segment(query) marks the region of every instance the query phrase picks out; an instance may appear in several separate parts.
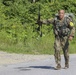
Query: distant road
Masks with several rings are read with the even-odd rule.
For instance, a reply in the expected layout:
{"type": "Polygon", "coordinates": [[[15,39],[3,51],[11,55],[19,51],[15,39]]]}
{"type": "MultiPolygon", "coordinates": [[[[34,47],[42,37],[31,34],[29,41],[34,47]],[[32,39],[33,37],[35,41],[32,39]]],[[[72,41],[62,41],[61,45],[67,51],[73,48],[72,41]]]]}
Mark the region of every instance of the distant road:
{"type": "MultiPolygon", "coordinates": [[[[72,55],[70,55],[70,68],[68,69],[54,70],[55,64],[54,57],[50,55],[51,56],[46,59],[42,60],[38,60],[26,62],[20,63],[16,64],[18,63],[11,65],[2,65],[0,68],[0,75],[76,75],[76,54],[72,55]]],[[[62,55],[62,67],[64,67],[64,59],[62,55]]]]}

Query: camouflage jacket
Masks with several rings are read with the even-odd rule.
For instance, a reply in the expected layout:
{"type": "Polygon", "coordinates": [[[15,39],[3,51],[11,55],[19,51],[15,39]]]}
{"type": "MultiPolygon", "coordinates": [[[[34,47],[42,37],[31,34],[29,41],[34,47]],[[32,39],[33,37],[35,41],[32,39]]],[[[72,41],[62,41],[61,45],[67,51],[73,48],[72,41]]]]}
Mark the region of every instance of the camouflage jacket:
{"type": "Polygon", "coordinates": [[[44,20],[42,20],[42,23],[45,24],[53,24],[53,28],[55,36],[59,35],[60,36],[70,36],[74,37],[75,33],[75,28],[73,22],[70,18],[66,17],[65,16],[63,20],[59,20],[59,18],[50,19],[44,20]]]}

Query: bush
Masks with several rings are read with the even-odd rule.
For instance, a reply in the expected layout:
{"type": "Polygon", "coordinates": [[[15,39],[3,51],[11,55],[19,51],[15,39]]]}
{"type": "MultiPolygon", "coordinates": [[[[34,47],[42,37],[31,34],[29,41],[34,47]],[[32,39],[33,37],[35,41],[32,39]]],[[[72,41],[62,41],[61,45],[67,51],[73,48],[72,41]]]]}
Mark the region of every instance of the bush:
{"type": "MultiPolygon", "coordinates": [[[[32,0],[25,0],[27,1],[23,0],[0,0],[0,16],[1,14],[0,19],[1,17],[0,24],[0,41],[1,47],[0,45],[1,50],[5,50],[11,52],[19,52],[17,51],[24,53],[48,53],[50,54],[53,49],[53,45],[54,37],[53,38],[52,34],[53,36],[52,25],[48,26],[43,25],[42,27],[43,37],[40,37],[40,31],[36,30],[38,29],[38,25],[36,23],[38,16],[39,9],[38,9],[40,4],[40,7],[41,19],[45,19],[54,17],[54,16],[58,11],[60,9],[65,9],[67,13],[68,12],[71,12],[75,14],[76,16],[76,11],[75,9],[76,5],[76,1],[72,0],[64,0],[66,1],[62,0],[57,1],[45,0],[36,0],[36,2],[34,3],[32,3],[32,0]]],[[[75,41],[74,44],[76,44],[75,41]]]]}

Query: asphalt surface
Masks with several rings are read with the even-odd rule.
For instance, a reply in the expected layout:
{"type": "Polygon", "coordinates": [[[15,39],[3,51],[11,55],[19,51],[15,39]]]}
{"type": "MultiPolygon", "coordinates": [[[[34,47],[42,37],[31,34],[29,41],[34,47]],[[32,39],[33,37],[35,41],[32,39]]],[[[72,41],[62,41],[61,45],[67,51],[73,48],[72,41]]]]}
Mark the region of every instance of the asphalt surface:
{"type": "Polygon", "coordinates": [[[51,55],[50,58],[44,60],[34,61],[26,63],[25,62],[23,63],[14,64],[10,65],[4,65],[0,66],[0,75],[76,75],[76,55],[70,55],[70,68],[68,69],[63,69],[64,65],[64,59],[62,55],[62,62],[61,60],[62,65],[62,69],[60,70],[54,70],[54,68],[56,65],[54,59],[53,55],[52,57],[51,55]]]}

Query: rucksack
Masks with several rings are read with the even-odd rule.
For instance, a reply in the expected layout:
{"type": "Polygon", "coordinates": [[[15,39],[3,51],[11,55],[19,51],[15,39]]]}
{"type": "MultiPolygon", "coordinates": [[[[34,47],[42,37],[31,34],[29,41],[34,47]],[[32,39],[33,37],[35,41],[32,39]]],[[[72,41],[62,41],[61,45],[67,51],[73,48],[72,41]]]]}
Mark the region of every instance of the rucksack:
{"type": "MultiPolygon", "coordinates": [[[[76,22],[75,17],[73,13],[65,13],[65,17],[69,18],[73,21],[74,25],[76,22]]],[[[57,16],[58,18],[58,14],[55,14],[55,20],[56,18],[57,16]]]]}

